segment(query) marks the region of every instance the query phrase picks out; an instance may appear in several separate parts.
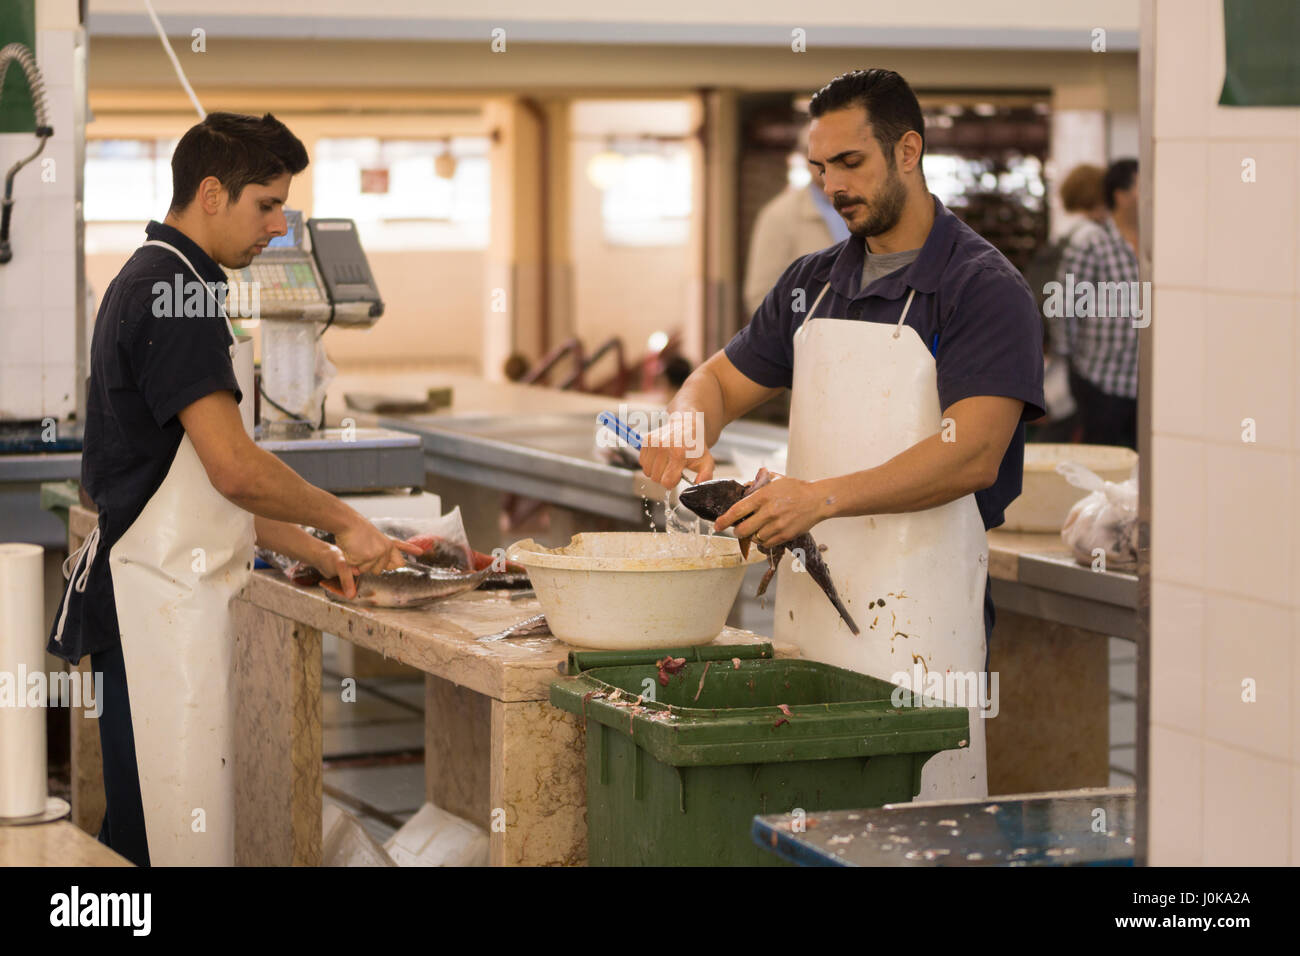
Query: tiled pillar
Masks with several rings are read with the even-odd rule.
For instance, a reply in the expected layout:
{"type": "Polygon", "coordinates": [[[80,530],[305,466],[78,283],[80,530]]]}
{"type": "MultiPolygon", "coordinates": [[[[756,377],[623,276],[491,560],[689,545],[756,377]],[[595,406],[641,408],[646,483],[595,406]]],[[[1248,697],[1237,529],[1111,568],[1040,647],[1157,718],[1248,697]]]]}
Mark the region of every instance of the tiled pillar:
{"type": "Polygon", "coordinates": [[[1156,302],[1148,335],[1153,335],[1151,485],[1151,607],[1149,863],[1159,865],[1300,864],[1300,437],[1298,325],[1300,321],[1300,108],[1229,108],[1216,105],[1224,76],[1223,5],[1215,0],[1154,0],[1155,57],[1153,98],[1154,194],[1152,277],[1156,302]]]}

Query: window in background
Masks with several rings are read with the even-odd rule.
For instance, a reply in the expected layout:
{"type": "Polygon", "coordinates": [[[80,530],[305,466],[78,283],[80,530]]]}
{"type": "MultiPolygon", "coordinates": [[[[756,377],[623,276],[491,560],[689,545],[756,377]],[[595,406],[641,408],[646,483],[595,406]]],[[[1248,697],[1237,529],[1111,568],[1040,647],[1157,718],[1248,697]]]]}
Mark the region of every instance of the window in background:
{"type": "Polygon", "coordinates": [[[488,244],[490,201],[488,142],[485,137],[453,137],[448,140],[383,140],[376,138],[323,138],[317,141],[313,163],[313,217],[354,219],[366,250],[483,249],[488,244]]]}
{"type": "Polygon", "coordinates": [[[91,139],[87,141],[84,180],[85,249],[87,254],[133,250],[144,240],[143,228],[150,219],[162,220],[172,199],[172,180],[170,160],[178,139],[91,139]]]}
{"type": "Polygon", "coordinates": [[[682,246],[688,241],[692,203],[691,165],[689,152],[683,143],[661,142],[634,144],[611,144],[593,159],[588,171],[598,187],[603,187],[601,206],[603,234],[607,243],[619,246],[682,246]]]}

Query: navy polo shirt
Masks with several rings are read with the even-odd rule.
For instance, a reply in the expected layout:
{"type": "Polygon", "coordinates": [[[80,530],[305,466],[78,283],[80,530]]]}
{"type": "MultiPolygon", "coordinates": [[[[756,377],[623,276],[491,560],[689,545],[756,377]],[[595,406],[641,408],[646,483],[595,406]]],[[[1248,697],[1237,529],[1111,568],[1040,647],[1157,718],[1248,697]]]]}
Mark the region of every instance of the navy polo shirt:
{"type": "MultiPolygon", "coordinates": [[[[225,319],[204,293],[203,307],[188,315],[174,293],[178,281],[183,295],[198,289],[193,273],[170,251],[161,247],[143,246],[135,251],[104,292],[93,331],[80,483],[97,508],[100,539],[83,594],[73,591],[60,642],[51,633],[47,651],[74,663],[84,655],[113,648],[120,642],[109,560],[110,549],[132,525],[165,479],[185,433],[177,413],[209,393],[226,389],[242,400],[228,349],[231,343],[225,319]]],[[[145,236],[168,243],[184,254],[206,283],[226,283],[226,273],[198,245],[174,227],[150,221],[145,236]]],[[[61,602],[55,627],[63,610],[61,602]]]]}
{"type": "Polygon", "coordinates": [[[815,310],[817,316],[897,324],[910,289],[916,292],[905,321],[936,356],[939,406],[943,409],[972,396],[1004,396],[1025,402],[1022,417],[1004,455],[994,485],[974,493],[986,530],[1002,524],[1004,509],[1021,493],[1026,422],[1044,415],[1042,321],[1028,285],[1015,267],[993,246],[956,217],[935,197],[935,220],[927,238],[914,262],[859,289],[864,264],[865,240],[856,236],[790,264],[748,323],[726,346],[726,355],[745,376],[765,387],[791,387],[794,355],[793,336],[827,282],[829,287],[815,310]]]}

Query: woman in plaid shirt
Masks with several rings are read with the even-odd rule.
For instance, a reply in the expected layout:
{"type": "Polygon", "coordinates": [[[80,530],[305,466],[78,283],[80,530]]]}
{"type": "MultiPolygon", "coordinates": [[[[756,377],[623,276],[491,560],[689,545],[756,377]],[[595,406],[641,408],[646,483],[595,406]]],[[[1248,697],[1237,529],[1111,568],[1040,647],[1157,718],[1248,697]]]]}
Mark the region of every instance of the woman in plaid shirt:
{"type": "Polygon", "coordinates": [[[1138,193],[1136,160],[1126,159],[1114,162],[1105,173],[1105,197],[1111,215],[1095,228],[1080,229],[1063,254],[1059,278],[1073,307],[1067,315],[1065,341],[1060,343],[1070,362],[1070,385],[1082,418],[1083,442],[1126,446],[1136,449],[1138,339],[1135,321],[1146,315],[1150,304],[1144,300],[1136,255],[1138,193]]]}

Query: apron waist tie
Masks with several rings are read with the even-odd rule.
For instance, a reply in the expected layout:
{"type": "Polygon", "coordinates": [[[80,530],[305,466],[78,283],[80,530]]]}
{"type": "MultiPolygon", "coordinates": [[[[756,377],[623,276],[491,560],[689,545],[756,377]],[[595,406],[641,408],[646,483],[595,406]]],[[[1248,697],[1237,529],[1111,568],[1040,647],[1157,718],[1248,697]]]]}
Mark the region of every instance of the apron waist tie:
{"type": "Polygon", "coordinates": [[[70,581],[65,593],[62,610],[55,630],[54,641],[60,644],[73,590],[84,593],[95,556],[100,535],[100,530],[97,524],[77,550],[66,559],[62,566],[62,574],[70,581]]]}

